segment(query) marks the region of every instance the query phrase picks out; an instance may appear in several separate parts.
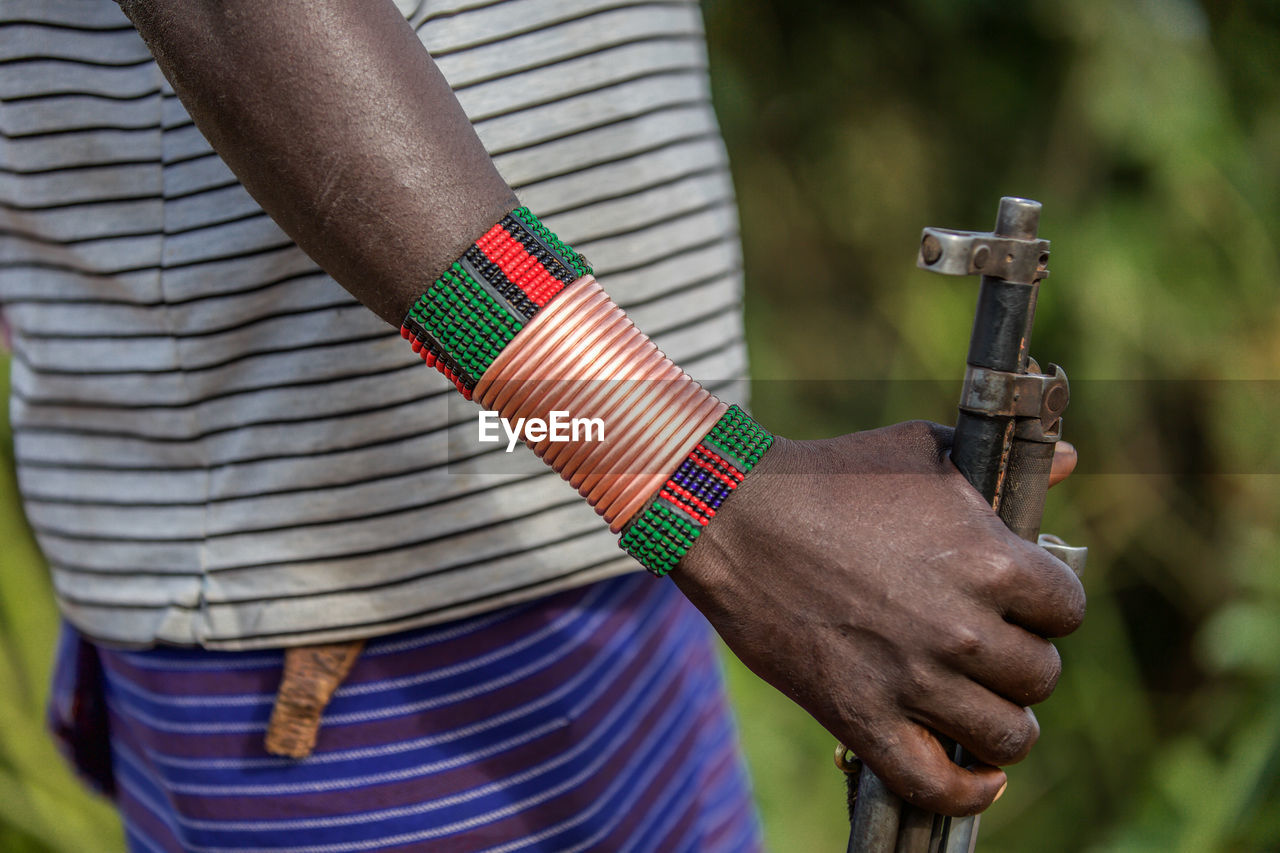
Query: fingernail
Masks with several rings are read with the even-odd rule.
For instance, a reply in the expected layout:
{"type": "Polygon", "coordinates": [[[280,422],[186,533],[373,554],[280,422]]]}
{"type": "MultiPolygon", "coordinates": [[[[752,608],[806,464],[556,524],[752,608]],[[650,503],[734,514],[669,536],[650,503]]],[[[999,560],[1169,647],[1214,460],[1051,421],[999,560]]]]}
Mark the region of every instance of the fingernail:
{"type": "Polygon", "coordinates": [[[992,802],[998,801],[1005,792],[1007,788],[1008,784],[1007,780],[1001,787],[996,794],[992,802]]]}

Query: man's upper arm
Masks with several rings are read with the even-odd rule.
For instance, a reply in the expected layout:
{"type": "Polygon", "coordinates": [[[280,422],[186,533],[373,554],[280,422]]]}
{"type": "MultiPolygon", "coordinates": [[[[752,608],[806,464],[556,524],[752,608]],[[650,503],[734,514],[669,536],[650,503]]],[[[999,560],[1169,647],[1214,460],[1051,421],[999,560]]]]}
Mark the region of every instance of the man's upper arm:
{"type": "Polygon", "coordinates": [[[120,0],[195,122],[255,199],[305,251],[367,306],[396,326],[425,286],[476,238],[518,203],[497,172],[446,81],[392,0],[181,0],[120,0]]]}

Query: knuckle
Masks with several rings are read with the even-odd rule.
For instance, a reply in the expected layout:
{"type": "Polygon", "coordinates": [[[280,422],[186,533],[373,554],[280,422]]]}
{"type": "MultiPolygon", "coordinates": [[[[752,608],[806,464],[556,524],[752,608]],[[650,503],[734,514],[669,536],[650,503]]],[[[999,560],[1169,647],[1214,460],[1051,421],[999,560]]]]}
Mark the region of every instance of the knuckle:
{"type": "Polygon", "coordinates": [[[989,806],[989,800],[980,789],[974,789],[958,780],[945,780],[933,778],[915,780],[901,796],[912,805],[928,811],[957,817],[977,813],[989,806]]]}
{"type": "Polygon", "coordinates": [[[1085,617],[1087,600],[1084,588],[1080,581],[1066,565],[1055,558],[1045,554],[1042,558],[1044,562],[1037,574],[1042,578],[1043,597],[1047,607],[1052,608],[1052,636],[1064,636],[1073,632],[1080,627],[1085,617]]]}
{"type": "Polygon", "coordinates": [[[936,679],[936,674],[933,667],[921,661],[917,660],[909,663],[903,668],[900,684],[900,695],[906,698],[915,699],[919,697],[931,695],[934,691],[936,679]]]}
{"type": "Polygon", "coordinates": [[[915,806],[933,811],[943,811],[956,800],[956,795],[952,792],[942,779],[937,778],[926,775],[915,775],[905,781],[906,788],[901,792],[903,798],[915,806]]]}
{"type": "Polygon", "coordinates": [[[948,660],[966,660],[976,658],[982,654],[986,645],[981,635],[970,626],[956,623],[952,623],[947,630],[941,640],[941,651],[948,660]]]}
{"type": "Polygon", "coordinates": [[[902,423],[901,428],[907,435],[917,438],[932,438],[937,435],[938,425],[932,422],[922,419],[914,419],[902,423]]]}
{"type": "Polygon", "coordinates": [[[1072,633],[1079,628],[1085,618],[1087,607],[1087,599],[1082,585],[1073,576],[1072,581],[1072,589],[1063,608],[1063,635],[1072,633]]]}
{"type": "Polygon", "coordinates": [[[1054,692],[1062,672],[1062,664],[1060,656],[1055,647],[1051,644],[1046,643],[1046,652],[1043,656],[1038,672],[1030,683],[1026,698],[1027,704],[1036,704],[1045,700],[1054,692]]]}
{"type": "Polygon", "coordinates": [[[942,452],[951,446],[951,429],[930,421],[922,420],[913,420],[899,424],[898,428],[904,441],[910,446],[937,456],[941,462],[942,452]]]}
{"type": "Polygon", "coordinates": [[[1027,715],[1018,723],[1001,727],[990,745],[991,757],[998,765],[1005,765],[1019,762],[1027,756],[1039,737],[1039,727],[1032,716],[1027,715]]]}
{"type": "Polygon", "coordinates": [[[998,548],[988,555],[986,569],[988,582],[993,589],[1001,593],[1016,590],[1024,581],[1024,568],[1018,554],[1011,548],[998,548]]]}
{"type": "Polygon", "coordinates": [[[954,817],[968,816],[980,813],[989,807],[992,803],[994,795],[977,788],[963,793],[954,798],[947,813],[954,817]]]}

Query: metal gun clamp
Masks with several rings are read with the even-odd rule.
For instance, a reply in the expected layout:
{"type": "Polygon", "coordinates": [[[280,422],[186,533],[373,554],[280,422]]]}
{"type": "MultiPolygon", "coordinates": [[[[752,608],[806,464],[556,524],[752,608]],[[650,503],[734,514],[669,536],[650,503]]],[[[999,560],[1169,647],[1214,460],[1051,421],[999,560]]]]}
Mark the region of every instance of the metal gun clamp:
{"type": "Polygon", "coordinates": [[[1069,386],[1065,372],[1058,365],[1050,364],[1051,375],[1041,374],[1035,362],[1031,360],[1028,372],[1023,374],[972,366],[967,367],[958,408],[971,413],[997,416],[1038,419],[1046,441],[1056,441],[1060,436],[1062,414],[1069,400],[1069,386]]]}
{"type": "Polygon", "coordinates": [[[1049,241],[1005,236],[989,232],[971,232],[937,228],[924,228],[918,264],[921,268],[947,275],[988,275],[1010,281],[1035,281],[1048,277],[1049,241]]]}

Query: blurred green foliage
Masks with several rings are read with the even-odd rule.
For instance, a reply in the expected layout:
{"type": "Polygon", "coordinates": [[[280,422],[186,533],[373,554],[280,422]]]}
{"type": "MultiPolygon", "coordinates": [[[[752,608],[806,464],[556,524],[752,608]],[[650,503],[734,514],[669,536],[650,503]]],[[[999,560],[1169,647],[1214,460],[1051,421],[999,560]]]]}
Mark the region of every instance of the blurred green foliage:
{"type": "MultiPolygon", "coordinates": [[[[27,528],[16,495],[13,454],[6,408],[0,409],[0,850],[4,853],[110,853],[124,848],[117,818],[108,805],[79,787],[44,730],[44,705],[58,625],[49,579],[42,559],[27,528]]],[[[0,356],[0,399],[8,399],[8,360],[0,356]]]]}
{"type": "MultiPolygon", "coordinates": [[[[1091,548],[1089,617],[1080,632],[1059,644],[1066,670],[1056,695],[1037,711],[1045,734],[1031,758],[1011,770],[1008,794],[982,819],[981,851],[1280,851],[1280,445],[1273,438],[1280,402],[1280,3],[1220,0],[1085,0],[1004,4],[988,0],[912,0],[872,6],[816,0],[705,0],[716,99],[735,171],[745,244],[756,413],[771,428],[794,437],[822,436],[914,417],[951,420],[975,295],[974,282],[928,276],[912,267],[920,227],[988,228],[1000,194],[1028,195],[1046,204],[1041,233],[1054,242],[1053,275],[1044,286],[1032,353],[1065,365],[1074,382],[1067,433],[1082,449],[1081,471],[1052,494],[1045,527],[1091,548]]],[[[121,846],[109,809],[78,791],[41,732],[41,706],[55,623],[46,577],[16,507],[7,432],[0,432],[0,554],[0,851],[112,851],[121,846]]],[[[801,712],[731,661],[730,677],[773,851],[842,851],[846,832],[840,776],[831,765],[832,739],[801,712]]]]}

